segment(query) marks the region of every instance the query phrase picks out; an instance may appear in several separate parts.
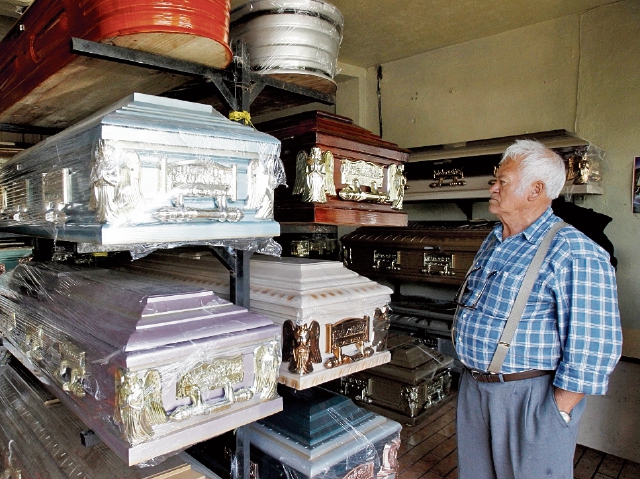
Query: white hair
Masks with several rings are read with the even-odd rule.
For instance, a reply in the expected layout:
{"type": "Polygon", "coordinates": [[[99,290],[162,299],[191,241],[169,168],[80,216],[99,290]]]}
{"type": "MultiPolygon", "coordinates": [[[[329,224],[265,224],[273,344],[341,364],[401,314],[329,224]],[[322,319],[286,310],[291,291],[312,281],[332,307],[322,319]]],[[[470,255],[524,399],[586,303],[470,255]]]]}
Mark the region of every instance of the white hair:
{"type": "Polygon", "coordinates": [[[515,191],[515,193],[521,196],[525,193],[525,189],[532,185],[536,181],[542,181],[545,185],[546,196],[551,200],[556,199],[564,186],[566,179],[566,174],[564,162],[560,156],[539,142],[531,140],[516,140],[516,142],[507,148],[502,157],[500,164],[501,165],[508,160],[514,160],[519,162],[521,175],[519,184],[515,191]]]}

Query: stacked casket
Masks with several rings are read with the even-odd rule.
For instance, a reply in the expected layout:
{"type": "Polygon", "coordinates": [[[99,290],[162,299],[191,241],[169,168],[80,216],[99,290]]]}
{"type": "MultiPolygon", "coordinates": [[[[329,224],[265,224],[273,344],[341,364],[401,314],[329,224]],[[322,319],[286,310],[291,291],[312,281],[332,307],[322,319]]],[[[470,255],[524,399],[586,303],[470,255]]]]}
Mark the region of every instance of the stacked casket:
{"type": "MultiPolygon", "coordinates": [[[[397,452],[400,445],[401,424],[356,406],[350,399],[320,388],[313,388],[305,391],[281,390],[284,401],[283,412],[261,420],[251,425],[251,469],[254,477],[264,479],[290,478],[325,479],[394,479],[398,471],[397,452]]],[[[188,452],[225,477],[230,469],[222,453],[227,449],[227,457],[233,459],[232,448],[234,443],[224,438],[217,438],[190,448],[188,452]]]]}
{"type": "Polygon", "coordinates": [[[462,283],[466,272],[471,266],[478,249],[493,227],[494,223],[486,222],[471,223],[465,222],[411,222],[407,228],[379,228],[365,227],[359,228],[341,238],[344,264],[349,268],[368,277],[385,279],[394,282],[439,283],[457,285],[462,283]]]}
{"type": "Polygon", "coordinates": [[[0,366],[0,406],[3,412],[3,418],[0,422],[0,469],[3,473],[2,477],[9,479],[63,479],[83,477],[98,479],[151,479],[155,478],[172,479],[204,479],[203,475],[196,473],[184,459],[189,457],[171,456],[159,464],[140,468],[126,466],[111,450],[101,443],[88,447],[81,443],[80,438],[87,429],[71,412],[51,396],[37,380],[24,371],[8,365],[0,366]]]}
{"type": "Polygon", "coordinates": [[[127,249],[127,245],[179,243],[228,239],[274,237],[279,233],[279,226],[273,219],[273,189],[284,182],[279,141],[271,136],[225,118],[209,106],[134,93],[120,102],[18,154],[0,167],[0,227],[6,231],[88,244],[108,245],[113,248],[127,249]]]}
{"type": "MultiPolygon", "coordinates": [[[[250,262],[250,309],[266,316],[282,327],[283,341],[283,362],[280,372],[280,382],[296,389],[305,389],[354,372],[388,362],[390,357],[386,347],[386,338],[389,325],[387,310],[391,289],[346,269],[340,262],[294,258],[277,258],[264,255],[255,255],[250,262]]],[[[199,254],[187,251],[181,254],[173,252],[156,252],[131,264],[129,268],[138,274],[157,275],[208,287],[222,295],[229,291],[229,276],[227,270],[209,253],[199,254]]]]}
{"type": "Polygon", "coordinates": [[[293,188],[276,192],[276,204],[275,217],[278,222],[295,223],[315,223],[344,225],[407,226],[407,216],[402,210],[405,185],[404,166],[409,152],[356,125],[348,118],[321,111],[312,111],[258,124],[257,128],[282,140],[282,158],[290,185],[294,178],[293,188]]]}
{"type": "Polygon", "coordinates": [[[102,269],[41,262],[21,264],[11,272],[0,277],[0,329],[7,349],[42,380],[55,396],[70,409],[129,466],[167,454],[280,411],[283,406],[276,389],[281,357],[280,328],[267,318],[222,300],[206,289],[102,269]]]}
{"type": "Polygon", "coordinates": [[[232,43],[242,40],[247,42],[251,67],[255,71],[286,81],[327,93],[335,93],[336,85],[333,79],[337,70],[338,51],[342,40],[343,16],[336,7],[327,2],[320,0],[253,0],[234,9],[231,13],[230,37],[232,43]]]}
{"type": "Polygon", "coordinates": [[[419,339],[403,336],[396,336],[389,339],[391,358],[389,363],[344,377],[328,386],[354,399],[363,407],[411,426],[418,424],[434,411],[436,405],[449,396],[451,381],[452,358],[424,345],[419,339]]]}
{"type": "Polygon", "coordinates": [[[187,2],[176,0],[159,1],[155,0],[93,0],[87,3],[68,0],[36,0],[0,43],[0,49],[3,53],[0,63],[0,123],[21,124],[60,128],[64,128],[131,93],[141,91],[152,94],[160,94],[189,80],[186,76],[166,74],[140,67],[90,58],[72,53],[71,46],[72,38],[99,42],[198,63],[217,68],[224,68],[230,63],[232,56],[228,43],[229,25],[229,0],[199,0],[187,2]]]}

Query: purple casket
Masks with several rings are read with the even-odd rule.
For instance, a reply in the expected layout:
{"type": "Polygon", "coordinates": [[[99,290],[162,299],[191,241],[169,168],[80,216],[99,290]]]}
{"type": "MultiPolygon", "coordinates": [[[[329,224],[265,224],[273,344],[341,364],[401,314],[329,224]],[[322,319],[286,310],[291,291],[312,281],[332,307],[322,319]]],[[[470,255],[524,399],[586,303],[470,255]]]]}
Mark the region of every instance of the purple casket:
{"type": "Polygon", "coordinates": [[[219,298],[209,290],[158,279],[139,279],[135,275],[96,268],[73,267],[54,263],[25,263],[0,278],[0,331],[4,336],[5,347],[43,381],[51,391],[130,466],[166,454],[280,411],[283,404],[275,391],[281,359],[280,328],[270,320],[219,298]]]}

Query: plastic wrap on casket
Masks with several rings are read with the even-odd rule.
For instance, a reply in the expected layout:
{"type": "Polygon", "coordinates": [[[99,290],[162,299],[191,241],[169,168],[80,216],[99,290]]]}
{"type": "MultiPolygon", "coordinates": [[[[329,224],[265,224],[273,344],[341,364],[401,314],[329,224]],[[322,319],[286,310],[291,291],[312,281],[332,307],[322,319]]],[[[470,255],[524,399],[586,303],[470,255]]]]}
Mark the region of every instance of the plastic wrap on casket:
{"type": "MultiPolygon", "coordinates": [[[[299,391],[279,387],[284,403],[282,412],[250,425],[251,450],[250,457],[251,476],[266,479],[272,479],[285,477],[303,479],[357,479],[394,479],[397,474],[397,454],[400,443],[401,425],[397,422],[357,406],[348,398],[321,388],[315,388],[299,391]]],[[[235,444],[232,437],[224,436],[193,446],[187,452],[206,464],[222,477],[238,478],[237,469],[238,457],[233,453],[235,444]]]]}
{"type": "MultiPolygon", "coordinates": [[[[297,389],[306,389],[354,372],[388,362],[391,357],[385,346],[389,323],[387,312],[392,290],[344,267],[341,262],[295,258],[277,258],[254,254],[250,267],[250,309],[271,319],[283,329],[283,362],[280,372],[280,382],[297,389]]],[[[183,250],[156,252],[127,266],[137,274],[171,278],[189,284],[205,285],[221,296],[229,293],[229,276],[227,270],[208,251],[183,250]]]]}
{"type": "Polygon", "coordinates": [[[35,377],[8,365],[0,366],[0,406],[3,411],[3,419],[0,423],[0,469],[6,478],[38,479],[61,479],[83,477],[98,479],[141,479],[172,471],[184,473],[191,468],[177,456],[170,457],[158,465],[147,464],[145,468],[129,467],[104,445],[100,443],[87,447],[80,442],[81,433],[87,434],[84,424],[62,405],[53,403],[53,397],[35,377]]]}
{"type": "Polygon", "coordinates": [[[230,44],[243,39],[248,45],[251,68],[261,73],[270,74],[288,74],[313,75],[332,80],[336,74],[338,53],[341,44],[344,20],[338,9],[329,3],[319,0],[254,0],[234,9],[231,14],[230,44]]]}
{"type": "Polygon", "coordinates": [[[79,123],[18,154],[0,167],[0,186],[1,190],[0,227],[9,231],[81,243],[120,245],[167,243],[191,243],[201,241],[273,237],[279,234],[279,226],[273,219],[273,194],[276,187],[286,182],[280,157],[280,142],[273,137],[227,119],[207,105],[136,93],[79,123]]]}
{"type": "Polygon", "coordinates": [[[97,268],[72,267],[56,263],[25,263],[0,278],[0,328],[5,346],[46,384],[54,394],[128,464],[137,464],[168,453],[279,411],[282,404],[275,392],[281,358],[280,329],[269,319],[223,300],[205,289],[153,278],[140,279],[134,275],[97,268]]]}

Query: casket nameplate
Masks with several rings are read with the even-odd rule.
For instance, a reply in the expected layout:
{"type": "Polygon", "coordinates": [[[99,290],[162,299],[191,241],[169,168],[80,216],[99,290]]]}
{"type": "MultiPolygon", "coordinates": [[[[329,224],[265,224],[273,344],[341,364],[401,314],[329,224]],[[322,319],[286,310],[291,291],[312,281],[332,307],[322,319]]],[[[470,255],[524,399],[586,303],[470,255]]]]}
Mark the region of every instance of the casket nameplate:
{"type": "Polygon", "coordinates": [[[377,271],[401,271],[401,251],[391,252],[374,250],[373,255],[373,261],[372,268],[377,271]]]}
{"type": "Polygon", "coordinates": [[[371,461],[356,467],[347,473],[342,479],[372,479],[375,477],[374,470],[374,465],[371,461]]]}
{"type": "Polygon", "coordinates": [[[194,415],[209,414],[229,408],[235,403],[250,400],[253,396],[253,391],[249,388],[233,389],[233,385],[242,382],[244,378],[244,360],[242,355],[231,359],[224,358],[208,363],[200,363],[184,374],[176,385],[176,395],[177,399],[190,398],[191,405],[177,407],[171,414],[170,418],[174,421],[180,421],[194,415]],[[203,397],[203,392],[213,389],[223,388],[223,398],[212,403],[204,402],[203,397]]]}
{"type": "Polygon", "coordinates": [[[454,270],[455,264],[455,254],[428,253],[424,253],[423,258],[423,264],[424,268],[420,272],[429,275],[453,276],[456,274],[454,270]]]}
{"type": "Polygon", "coordinates": [[[322,362],[320,347],[319,343],[320,335],[320,325],[316,320],[308,324],[294,325],[291,320],[286,320],[283,325],[283,361],[289,362],[289,371],[301,375],[313,372],[313,363],[317,364],[322,362]]]}
{"type": "Polygon", "coordinates": [[[374,353],[372,348],[364,345],[369,339],[369,323],[370,317],[366,315],[362,318],[348,318],[332,324],[327,324],[327,348],[326,352],[332,352],[334,356],[325,361],[325,367],[330,368],[354,362],[370,356],[374,353]],[[357,346],[358,353],[351,355],[346,355],[342,353],[342,348],[353,344],[357,346]]]}
{"type": "Polygon", "coordinates": [[[462,168],[453,168],[447,169],[434,170],[433,177],[436,181],[428,185],[433,188],[444,187],[448,187],[465,186],[466,182],[464,179],[464,174],[462,168]]]}

